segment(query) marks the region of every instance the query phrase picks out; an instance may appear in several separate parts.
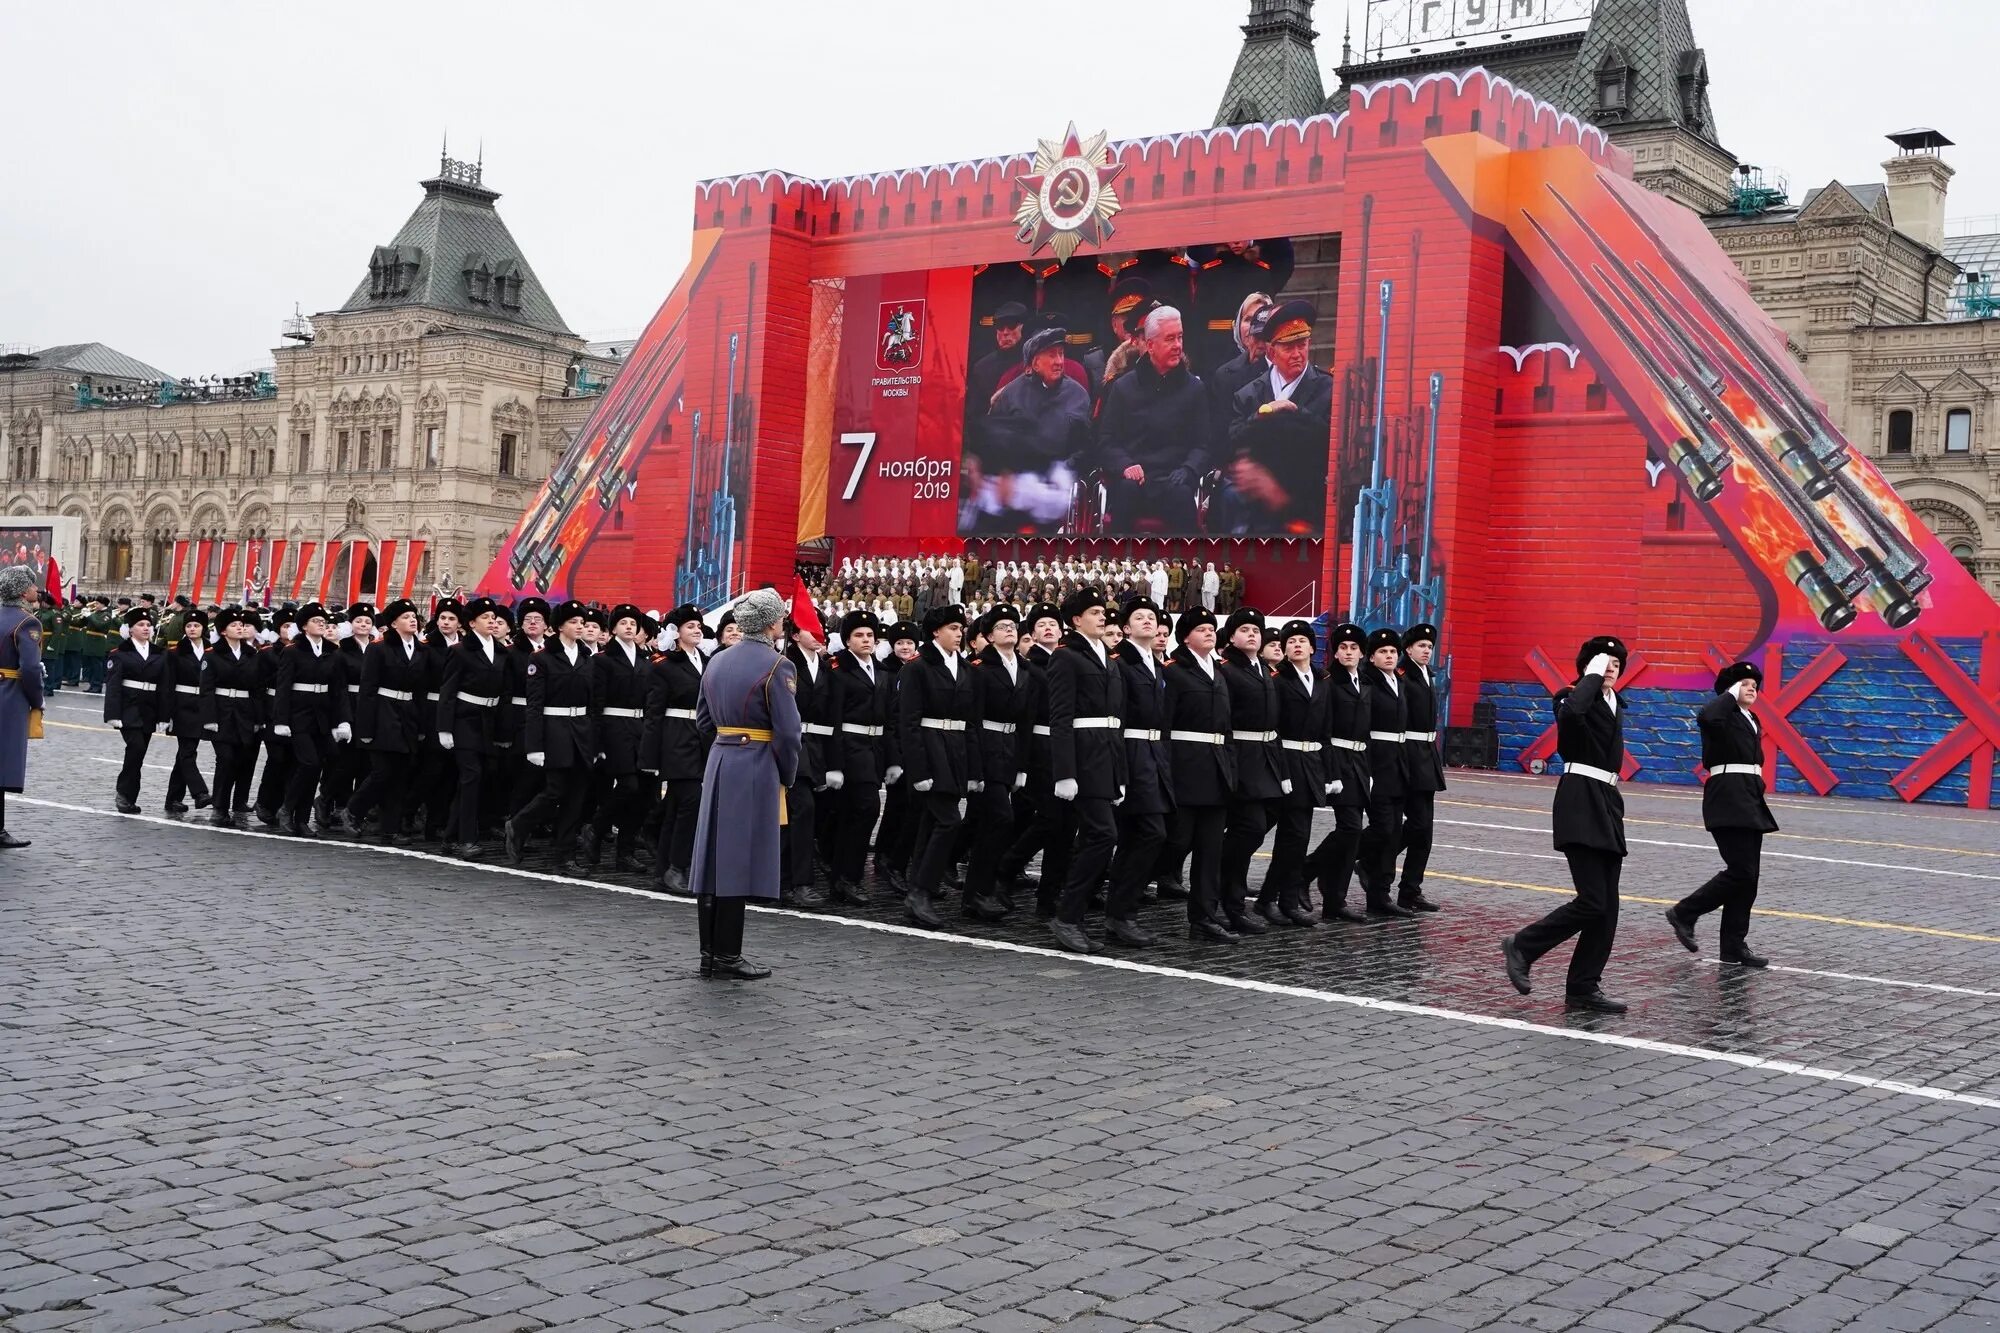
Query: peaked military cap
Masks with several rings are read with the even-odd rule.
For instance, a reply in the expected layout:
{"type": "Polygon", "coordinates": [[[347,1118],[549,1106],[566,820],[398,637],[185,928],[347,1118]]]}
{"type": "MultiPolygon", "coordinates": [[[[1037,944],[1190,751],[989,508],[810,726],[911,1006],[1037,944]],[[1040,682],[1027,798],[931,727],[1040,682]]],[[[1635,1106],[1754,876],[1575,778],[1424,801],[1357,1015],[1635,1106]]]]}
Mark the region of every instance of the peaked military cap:
{"type": "Polygon", "coordinates": [[[1019,302],[1009,301],[1001,305],[993,312],[992,323],[995,328],[1004,327],[1016,327],[1025,324],[1028,314],[1026,307],[1019,302]]]}
{"type": "Polygon", "coordinates": [[[1262,318],[1263,332],[1260,336],[1276,345],[1306,340],[1311,336],[1317,320],[1316,312],[1311,302],[1301,299],[1294,299],[1270,308],[1262,318]]]}

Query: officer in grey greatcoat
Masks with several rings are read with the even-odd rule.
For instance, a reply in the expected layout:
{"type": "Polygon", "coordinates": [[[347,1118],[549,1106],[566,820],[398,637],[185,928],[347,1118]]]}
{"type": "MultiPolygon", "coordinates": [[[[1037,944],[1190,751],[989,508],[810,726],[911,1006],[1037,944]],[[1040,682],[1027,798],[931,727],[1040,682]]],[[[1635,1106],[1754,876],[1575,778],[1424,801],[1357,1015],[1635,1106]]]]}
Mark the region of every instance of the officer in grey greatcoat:
{"type": "Polygon", "coordinates": [[[9,833],[6,826],[5,795],[24,791],[30,715],[44,707],[44,685],[39,621],[23,604],[35,584],[32,572],[26,565],[0,569],[0,849],[24,847],[30,842],[9,833]]]}

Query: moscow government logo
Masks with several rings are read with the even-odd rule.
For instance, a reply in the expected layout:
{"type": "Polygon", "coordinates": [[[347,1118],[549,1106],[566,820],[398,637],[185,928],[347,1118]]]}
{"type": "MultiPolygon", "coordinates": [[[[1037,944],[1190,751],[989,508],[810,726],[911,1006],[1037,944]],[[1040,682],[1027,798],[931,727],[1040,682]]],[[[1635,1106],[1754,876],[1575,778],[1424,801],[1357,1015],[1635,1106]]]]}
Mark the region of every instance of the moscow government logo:
{"type": "Polygon", "coordinates": [[[925,300],[916,300],[881,303],[877,335],[877,368],[884,371],[897,371],[910,369],[921,365],[925,322],[925,300]]]}
{"type": "Polygon", "coordinates": [[[1063,140],[1040,140],[1031,171],[1018,178],[1025,195],[1015,217],[1018,240],[1028,246],[1031,255],[1047,244],[1060,261],[1067,261],[1083,242],[1100,246],[1115,232],[1110,220],[1122,207],[1111,182],[1123,171],[1123,163],[1112,163],[1104,130],[1082,140],[1072,121],[1063,140]]]}

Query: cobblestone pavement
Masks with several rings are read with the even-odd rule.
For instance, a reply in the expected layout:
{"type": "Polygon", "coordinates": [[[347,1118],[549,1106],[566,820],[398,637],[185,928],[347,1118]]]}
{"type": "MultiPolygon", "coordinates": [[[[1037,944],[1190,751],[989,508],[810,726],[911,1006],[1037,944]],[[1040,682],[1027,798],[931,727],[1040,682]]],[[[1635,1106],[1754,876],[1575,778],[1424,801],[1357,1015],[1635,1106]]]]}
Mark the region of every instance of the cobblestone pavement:
{"type": "MultiPolygon", "coordinates": [[[[2000,816],[1784,797],[1752,940],[1780,966],[1755,974],[1682,953],[1657,913],[1716,866],[1691,790],[1632,788],[1626,914],[1606,987],[1635,1004],[1624,1018],[1566,1018],[1553,956],[1527,1000],[1507,988],[1493,941],[1554,903],[1567,876],[1547,845],[1546,782],[1456,772],[1439,812],[1435,917],[1077,959],[1052,953],[1034,921],[931,935],[872,919],[754,914],[751,947],[778,975],[750,986],[694,978],[691,907],[622,882],[595,885],[334,843],[298,843],[108,813],[115,746],[77,695],[61,695],[9,824],[36,842],[0,862],[0,1328],[597,1329],[1172,1330],[2000,1328],[2000,816]]],[[[156,812],[165,768],[149,772],[141,805],[156,812]]],[[[1163,903],[1148,918],[1164,935],[1179,907],[1163,903]]]]}

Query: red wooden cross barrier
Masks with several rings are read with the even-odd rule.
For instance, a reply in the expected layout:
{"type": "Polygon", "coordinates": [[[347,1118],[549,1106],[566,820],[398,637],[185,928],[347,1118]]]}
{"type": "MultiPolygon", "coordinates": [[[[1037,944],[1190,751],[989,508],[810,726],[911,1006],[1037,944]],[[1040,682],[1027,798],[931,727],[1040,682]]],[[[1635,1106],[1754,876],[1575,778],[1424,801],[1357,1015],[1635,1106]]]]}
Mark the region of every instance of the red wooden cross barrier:
{"type": "MultiPolygon", "coordinates": [[[[1538,647],[1526,656],[1527,665],[1551,695],[1575,683],[1573,677],[1559,672],[1545,653],[1538,647]]],[[[1552,721],[1545,731],[1518,755],[1517,761],[1524,770],[1531,771],[1534,760],[1545,761],[1557,752],[1557,726],[1552,721]]],[[[1649,665],[1640,654],[1631,653],[1616,686],[1621,692],[1633,684],[1647,669],[1649,665]]],[[[1621,778],[1628,780],[1640,770],[1641,764],[1626,750],[1620,768],[1621,778]]]]}
{"type": "MultiPolygon", "coordinates": [[[[1818,795],[1825,795],[1838,785],[1839,778],[1791,722],[1790,715],[1849,661],[1836,647],[1829,645],[1787,682],[1782,678],[1783,664],[1782,647],[1773,643],[1767,648],[1763,665],[1764,681],[1756,716],[1763,742],[1765,787],[1775,791],[1776,761],[1781,752],[1818,795]]],[[[1736,661],[1712,645],[1703,654],[1709,666],[1718,671],[1736,661]]]]}
{"type": "Polygon", "coordinates": [[[1915,801],[1966,759],[1971,758],[1968,806],[1979,809],[1991,809],[1995,747],[2000,745],[2000,638],[2000,634],[1989,630],[1981,638],[1980,678],[1976,685],[1927,633],[1914,630],[1900,646],[1966,719],[1892,780],[1891,785],[1906,802],[1915,801]]]}

